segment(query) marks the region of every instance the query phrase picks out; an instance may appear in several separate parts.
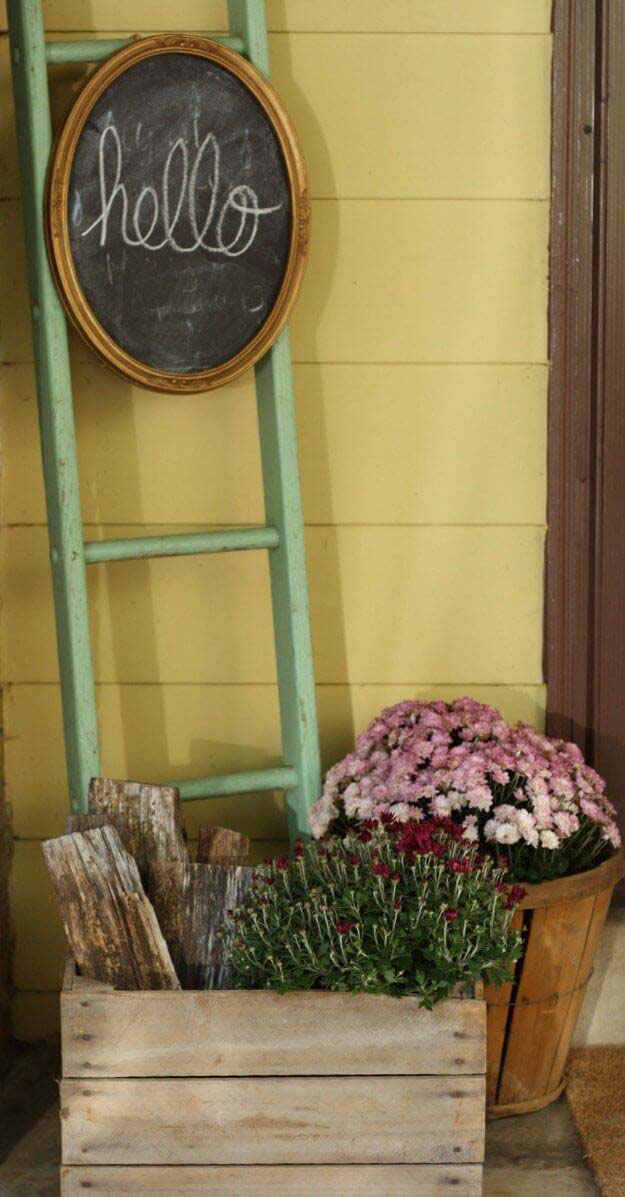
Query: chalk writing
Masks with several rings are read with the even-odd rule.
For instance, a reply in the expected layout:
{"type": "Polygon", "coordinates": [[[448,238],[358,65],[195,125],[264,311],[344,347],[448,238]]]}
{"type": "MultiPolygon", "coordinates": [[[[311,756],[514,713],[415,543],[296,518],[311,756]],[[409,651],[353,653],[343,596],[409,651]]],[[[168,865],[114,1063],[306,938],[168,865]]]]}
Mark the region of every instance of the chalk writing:
{"type": "MultiPolygon", "coordinates": [[[[180,254],[189,254],[200,248],[211,254],[232,258],[239,257],[248,251],[256,239],[261,218],[279,210],[281,204],[265,207],[261,206],[256,192],[249,184],[239,183],[220,197],[221,152],[216,136],[210,131],[198,145],[192,157],[185,137],[180,136],[173,144],[164,162],[159,194],[154,186],[143,183],[133,206],[122,178],[123,164],[122,142],[115,124],[111,122],[103,130],[99,139],[98,162],[100,213],[81,235],[85,237],[99,229],[99,245],[106,246],[114,206],[119,217],[121,238],[125,244],[156,252],[168,247],[180,254]],[[208,207],[202,223],[199,211],[199,192],[209,193],[208,207]],[[191,241],[183,245],[181,229],[186,226],[190,231],[191,241]]],[[[139,122],[136,134],[137,145],[141,126],[139,122]]]]}

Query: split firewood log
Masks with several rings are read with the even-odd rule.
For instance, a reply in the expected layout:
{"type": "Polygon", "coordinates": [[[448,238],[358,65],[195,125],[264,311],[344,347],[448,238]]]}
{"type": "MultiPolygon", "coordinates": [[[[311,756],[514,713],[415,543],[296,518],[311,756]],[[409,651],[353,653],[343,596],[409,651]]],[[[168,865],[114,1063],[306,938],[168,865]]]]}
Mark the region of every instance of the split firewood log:
{"type": "Polygon", "coordinates": [[[69,834],[100,828],[104,826],[114,826],[112,820],[104,815],[92,814],[84,814],[71,814],[66,817],[66,833],[69,834]]]}
{"type": "Polygon", "coordinates": [[[83,976],[108,983],[119,989],[180,989],[179,983],[169,951],[152,906],[144,891],[136,862],[124,847],[117,830],[106,826],[45,841],[42,846],[59,906],[67,938],[79,970],[83,976]]]}
{"type": "Polygon", "coordinates": [[[126,849],[136,859],[142,879],[146,882],[150,861],[188,861],[189,857],[183,826],[179,791],[174,787],[119,781],[106,778],[93,778],[89,788],[89,816],[74,816],[78,821],[94,816],[103,817],[106,823],[115,826],[126,849]]]}
{"type": "Polygon", "coordinates": [[[197,858],[198,863],[206,863],[235,866],[243,864],[249,855],[250,849],[250,841],[249,837],[233,830],[209,824],[200,824],[199,831],[197,858]]]}
{"type": "Polygon", "coordinates": [[[249,867],[180,862],[156,863],[150,867],[149,893],[183,989],[222,989],[230,987],[231,977],[228,956],[228,936],[222,933],[226,928],[227,910],[238,906],[251,883],[253,870],[249,867]]]}

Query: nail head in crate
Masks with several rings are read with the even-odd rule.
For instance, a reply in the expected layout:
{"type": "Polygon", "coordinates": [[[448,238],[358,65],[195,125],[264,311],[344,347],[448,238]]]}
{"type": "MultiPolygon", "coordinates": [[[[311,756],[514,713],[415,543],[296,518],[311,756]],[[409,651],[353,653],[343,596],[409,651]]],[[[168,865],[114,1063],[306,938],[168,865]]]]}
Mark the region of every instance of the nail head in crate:
{"type": "Polygon", "coordinates": [[[472,996],[447,998],[428,1012],[416,998],[312,991],[280,995],[270,991],[123,991],[78,977],[72,960],[66,967],[62,996],[62,1194],[105,1193],[318,1194],[436,1195],[454,1188],[465,1197],[480,1195],[484,1146],[485,1076],[485,1009],[480,986],[472,996]]]}

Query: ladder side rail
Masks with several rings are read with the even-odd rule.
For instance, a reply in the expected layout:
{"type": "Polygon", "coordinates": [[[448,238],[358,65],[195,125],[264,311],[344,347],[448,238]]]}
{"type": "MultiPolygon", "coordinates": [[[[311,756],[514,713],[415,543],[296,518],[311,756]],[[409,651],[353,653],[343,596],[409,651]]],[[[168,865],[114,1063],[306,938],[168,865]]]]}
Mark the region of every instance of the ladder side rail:
{"type": "MultiPolygon", "coordinates": [[[[286,328],[255,369],[266,522],[278,529],[280,544],[269,556],[283,754],[284,763],[295,768],[299,784],[286,792],[290,839],[311,834],[306,814],[321,792],[321,772],[306,567],[289,333],[286,328]]],[[[264,0],[228,0],[230,32],[243,38],[249,61],[269,78],[269,54],[264,0]]]]}
{"type": "Polygon", "coordinates": [[[289,333],[286,328],[255,369],[266,517],[279,531],[280,544],[269,556],[283,754],[284,763],[297,769],[298,784],[286,794],[290,839],[310,835],[307,812],[321,792],[321,773],[313,660],[308,599],[303,518],[302,514],[289,333]]]}
{"type": "Polygon", "coordinates": [[[89,779],[99,773],[97,721],[90,635],[70,367],[66,323],[49,268],[44,233],[44,199],[46,174],[51,146],[51,121],[41,0],[8,0],[9,29],[27,255],[33,342],[50,547],[70,804],[73,811],[86,810],[89,779]]]}

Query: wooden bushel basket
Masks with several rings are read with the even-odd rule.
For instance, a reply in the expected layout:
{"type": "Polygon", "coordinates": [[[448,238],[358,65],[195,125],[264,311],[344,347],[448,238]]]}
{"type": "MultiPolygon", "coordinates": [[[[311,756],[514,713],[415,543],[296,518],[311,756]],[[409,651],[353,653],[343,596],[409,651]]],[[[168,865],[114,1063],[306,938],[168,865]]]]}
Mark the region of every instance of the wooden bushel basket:
{"type": "Polygon", "coordinates": [[[516,966],[514,981],[499,988],[485,987],[487,1006],[487,1117],[498,1117],[529,1112],[549,1105],[564,1089],[564,1070],[577,1018],[592,970],[597,944],[604,923],[615,884],[623,872],[622,850],[596,868],[584,873],[527,887],[527,893],[516,912],[512,925],[524,933],[524,951],[516,966]]]}

